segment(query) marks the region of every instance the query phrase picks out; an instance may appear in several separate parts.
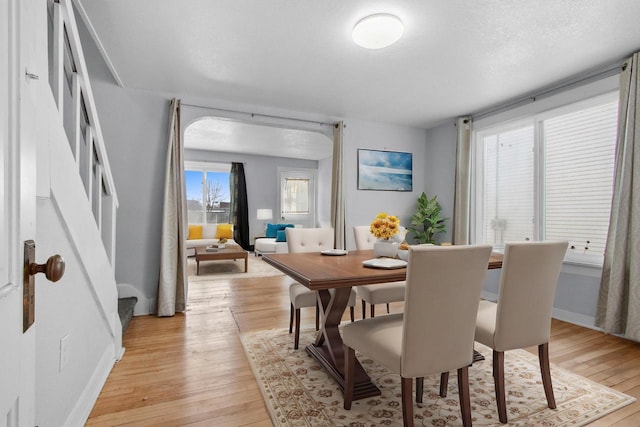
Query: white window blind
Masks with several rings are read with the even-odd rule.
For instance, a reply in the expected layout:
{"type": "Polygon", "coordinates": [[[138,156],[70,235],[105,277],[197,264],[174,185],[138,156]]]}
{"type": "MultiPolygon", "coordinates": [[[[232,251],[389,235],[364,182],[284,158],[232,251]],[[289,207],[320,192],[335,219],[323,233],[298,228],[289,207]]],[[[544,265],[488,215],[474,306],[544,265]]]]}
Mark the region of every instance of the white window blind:
{"type": "Polygon", "coordinates": [[[309,179],[301,178],[285,178],[284,189],[282,211],[283,214],[309,214],[310,199],[309,186],[309,179]]]}
{"type": "Polygon", "coordinates": [[[525,118],[515,123],[498,124],[486,129],[475,132],[476,162],[474,177],[476,196],[474,211],[475,242],[492,244],[499,251],[505,242],[531,240],[569,240],[570,246],[566,260],[595,265],[602,263],[608,228],[612,194],[617,120],[617,92],[608,95],[525,118]]]}
{"type": "Polygon", "coordinates": [[[543,128],[545,152],[545,199],[545,226],[544,238],[548,240],[565,239],[570,242],[569,256],[599,259],[603,256],[608,228],[612,194],[617,118],[617,102],[613,101],[548,119],[543,121],[543,128]]]}

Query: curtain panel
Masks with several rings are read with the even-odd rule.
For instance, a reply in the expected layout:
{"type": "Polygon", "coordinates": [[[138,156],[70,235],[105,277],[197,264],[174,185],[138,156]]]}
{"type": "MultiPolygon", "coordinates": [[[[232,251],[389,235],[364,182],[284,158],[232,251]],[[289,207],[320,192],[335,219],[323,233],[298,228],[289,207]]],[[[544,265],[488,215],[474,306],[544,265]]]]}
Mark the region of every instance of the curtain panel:
{"type": "Polygon", "coordinates": [[[244,250],[250,250],[249,226],[248,209],[246,182],[243,163],[233,162],[230,174],[230,190],[231,222],[234,226],[234,239],[244,250]]]}
{"type": "Polygon", "coordinates": [[[187,285],[185,235],[186,225],[185,188],[182,138],[180,134],[180,100],[173,98],[170,105],[168,148],[167,152],[162,219],[161,249],[157,312],[157,316],[172,316],[177,312],[183,312],[186,308],[187,285]]]}
{"type": "Polygon", "coordinates": [[[341,121],[334,125],[333,155],[332,170],[331,201],[331,225],[334,229],[335,239],[335,249],[346,249],[346,231],[345,210],[343,168],[343,137],[344,123],[341,121]]]}
{"type": "Polygon", "coordinates": [[[640,102],[640,75],[638,71],[640,64],[640,53],[635,53],[623,66],[620,83],[620,96],[613,197],[596,318],[596,325],[608,333],[622,334],[627,337],[640,342],[640,238],[640,158],[640,110],[637,106],[640,102]]]}
{"type": "Polygon", "coordinates": [[[471,131],[472,123],[470,117],[462,117],[457,119],[456,124],[457,129],[455,183],[452,231],[452,241],[454,245],[464,245],[469,244],[470,240],[470,194],[471,176],[471,131]]]}

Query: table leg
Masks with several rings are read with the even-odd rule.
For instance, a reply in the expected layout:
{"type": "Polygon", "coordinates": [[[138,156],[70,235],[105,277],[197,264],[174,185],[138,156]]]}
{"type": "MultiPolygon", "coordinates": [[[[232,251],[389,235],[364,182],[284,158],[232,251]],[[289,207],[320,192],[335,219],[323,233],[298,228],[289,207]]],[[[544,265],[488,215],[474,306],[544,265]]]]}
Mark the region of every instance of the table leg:
{"type": "MultiPolygon", "coordinates": [[[[318,291],[318,297],[323,316],[323,321],[314,343],[307,346],[306,351],[320,363],[337,382],[342,391],[344,391],[344,345],[338,327],[349,300],[351,288],[336,288],[332,294],[327,290],[318,291]]],[[[355,370],[354,400],[380,395],[380,390],[372,383],[370,377],[356,359],[355,370]]]]}
{"type": "Polygon", "coordinates": [[[200,262],[196,257],[197,268],[196,275],[199,275],[199,262],[200,262]]]}
{"type": "Polygon", "coordinates": [[[245,273],[249,272],[248,271],[248,256],[246,253],[244,257],[245,269],[245,273]]]}

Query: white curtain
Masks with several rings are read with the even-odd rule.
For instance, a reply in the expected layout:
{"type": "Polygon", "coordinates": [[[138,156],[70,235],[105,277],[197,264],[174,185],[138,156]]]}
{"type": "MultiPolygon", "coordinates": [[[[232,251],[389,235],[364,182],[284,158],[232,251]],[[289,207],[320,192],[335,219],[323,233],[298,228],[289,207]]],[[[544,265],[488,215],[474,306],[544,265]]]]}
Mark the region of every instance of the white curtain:
{"type": "Polygon", "coordinates": [[[457,130],[456,153],[455,185],[452,230],[452,242],[456,245],[462,245],[469,244],[469,236],[470,200],[471,166],[471,119],[468,117],[462,117],[457,119],[456,124],[457,130]]]}
{"type": "Polygon", "coordinates": [[[168,149],[167,154],[164,197],[162,227],[160,272],[159,279],[157,312],[158,316],[172,316],[177,312],[183,312],[186,308],[187,285],[185,235],[186,208],[183,202],[186,192],[184,178],[183,149],[180,131],[180,100],[173,98],[170,105],[168,149]]]}
{"type": "Polygon", "coordinates": [[[331,225],[334,229],[335,237],[335,249],[346,249],[346,243],[345,205],[343,185],[343,134],[344,124],[341,120],[334,127],[333,156],[331,198],[331,225]]]}
{"type": "Polygon", "coordinates": [[[620,95],[614,188],[609,229],[606,246],[596,320],[596,324],[606,332],[620,334],[640,342],[640,238],[640,162],[640,110],[638,106],[640,99],[639,87],[640,79],[639,69],[640,63],[640,53],[635,53],[623,66],[620,84],[620,95]]]}

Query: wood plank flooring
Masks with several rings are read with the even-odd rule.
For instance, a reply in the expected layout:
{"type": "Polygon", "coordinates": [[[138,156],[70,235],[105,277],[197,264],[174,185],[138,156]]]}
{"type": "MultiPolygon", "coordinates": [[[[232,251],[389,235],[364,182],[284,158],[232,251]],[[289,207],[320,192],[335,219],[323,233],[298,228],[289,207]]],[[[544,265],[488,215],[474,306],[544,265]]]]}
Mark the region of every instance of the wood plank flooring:
{"type": "MultiPolygon", "coordinates": [[[[87,426],[243,426],[260,427],[272,425],[257,384],[244,353],[239,336],[244,332],[276,328],[288,328],[289,316],[288,277],[279,276],[263,278],[227,280],[190,284],[188,311],[170,318],[142,316],[133,319],[123,338],[126,351],[123,359],[115,365],[90,415],[87,426]]],[[[551,362],[584,376],[640,399],[640,344],[610,336],[571,324],[554,320],[552,324],[552,338],[550,346],[551,362]]],[[[594,422],[591,426],[640,427],[640,401],[628,406],[594,422]]],[[[313,309],[302,309],[302,324],[311,327],[314,323],[313,309]]],[[[392,313],[402,311],[402,304],[391,304],[392,313]]],[[[377,307],[379,313],[384,310],[382,305],[377,307]]],[[[358,306],[356,317],[361,314],[358,306]]]]}

